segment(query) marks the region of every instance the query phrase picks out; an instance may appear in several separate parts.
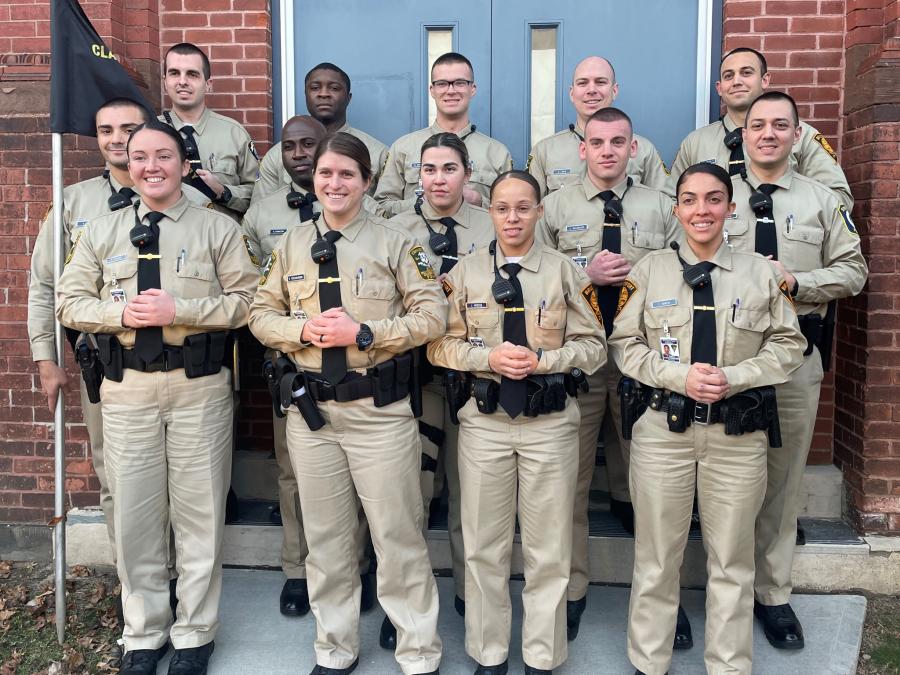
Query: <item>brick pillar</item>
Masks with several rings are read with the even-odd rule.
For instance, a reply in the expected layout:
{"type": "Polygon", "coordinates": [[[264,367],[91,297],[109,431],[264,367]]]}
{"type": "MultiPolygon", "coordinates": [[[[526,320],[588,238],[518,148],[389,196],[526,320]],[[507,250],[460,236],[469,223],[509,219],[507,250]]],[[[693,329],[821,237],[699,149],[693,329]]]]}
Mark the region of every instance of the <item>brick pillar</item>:
{"type": "Polygon", "coordinates": [[[869,284],[859,297],[840,303],[836,371],[835,457],[846,478],[850,514],[858,528],[867,532],[900,534],[900,319],[900,151],[900,2],[896,0],[848,0],[847,5],[847,40],[844,107],[845,121],[843,163],[856,201],[854,216],[870,268],[869,284]]]}
{"type": "MultiPolygon", "coordinates": [[[[845,20],[845,0],[724,0],[723,54],[737,47],[750,47],[765,54],[771,76],[770,89],[786,91],[797,101],[801,119],[815,127],[827,137],[837,152],[841,154],[840,114],[841,90],[843,83],[843,51],[845,20]]],[[[832,464],[832,433],[834,422],[834,376],[827,372],[822,386],[819,410],[809,457],[809,464],[832,464]]]]}

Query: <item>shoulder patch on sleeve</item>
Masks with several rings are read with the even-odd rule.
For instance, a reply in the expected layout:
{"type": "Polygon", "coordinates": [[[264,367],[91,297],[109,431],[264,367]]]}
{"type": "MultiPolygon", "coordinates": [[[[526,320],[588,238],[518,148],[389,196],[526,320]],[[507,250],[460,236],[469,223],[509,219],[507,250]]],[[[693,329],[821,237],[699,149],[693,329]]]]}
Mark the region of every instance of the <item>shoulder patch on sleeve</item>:
{"type": "Polygon", "coordinates": [[[581,291],[581,295],[596,318],[601,327],[604,325],[602,315],[597,296],[595,287],[591,284],[587,284],[581,291]]]}
{"type": "Polygon", "coordinates": [[[836,163],[838,161],[837,154],[822,133],[818,133],[814,137],[814,139],[832,158],[836,163]]]}
{"type": "Polygon", "coordinates": [[[636,285],[629,279],[626,279],[623,284],[622,288],[621,288],[616,311],[616,318],[618,316],[630,300],[634,293],[638,290],[636,285]]]}
{"type": "Polygon", "coordinates": [[[259,267],[260,263],[258,258],[253,252],[249,238],[247,235],[241,235],[250,260],[254,266],[259,267]]]}
{"type": "Polygon", "coordinates": [[[842,218],[846,228],[852,235],[859,236],[858,230],[857,230],[848,210],[842,204],[839,208],[839,212],[842,218]]]}
{"type": "Polygon", "coordinates": [[[661,156],[659,156],[659,160],[664,172],[668,177],[670,174],[670,172],[664,161],[661,156]]]}
{"type": "Polygon", "coordinates": [[[260,161],[260,158],[255,148],[254,142],[251,139],[248,144],[248,148],[251,154],[255,157],[258,162],[260,161]]]}
{"type": "Polygon", "coordinates": [[[262,272],[262,275],[258,283],[259,286],[264,286],[267,281],[272,268],[277,259],[277,255],[276,251],[273,251],[267,262],[265,267],[262,272]]]}
{"type": "Polygon", "coordinates": [[[421,278],[425,280],[436,280],[436,276],[428,257],[421,245],[416,245],[408,252],[413,261],[421,278]]]}
{"type": "Polygon", "coordinates": [[[779,289],[784,297],[787,299],[792,308],[794,306],[794,300],[792,296],[789,288],[786,281],[782,280],[779,285],[779,289]]]}
{"type": "Polygon", "coordinates": [[[76,238],[66,256],[64,262],[64,266],[68,265],[72,258],[74,254],[76,248],[80,240],[83,235],[83,233],[76,238]]]}
{"type": "Polygon", "coordinates": [[[441,282],[442,288],[444,292],[446,297],[449,297],[454,291],[453,286],[448,282],[446,278],[441,282]]]}

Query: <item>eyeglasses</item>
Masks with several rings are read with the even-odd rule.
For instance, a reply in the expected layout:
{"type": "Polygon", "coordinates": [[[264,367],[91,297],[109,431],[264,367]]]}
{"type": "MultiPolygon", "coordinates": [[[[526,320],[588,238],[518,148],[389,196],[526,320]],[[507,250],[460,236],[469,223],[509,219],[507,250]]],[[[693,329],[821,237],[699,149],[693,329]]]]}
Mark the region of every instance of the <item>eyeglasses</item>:
{"type": "Polygon", "coordinates": [[[495,206],[491,205],[490,210],[502,218],[508,218],[513,211],[521,218],[527,217],[539,205],[519,205],[515,207],[511,207],[506,205],[499,205],[495,206]]]}
{"type": "Polygon", "coordinates": [[[432,82],[432,86],[437,93],[444,93],[452,86],[456,91],[472,85],[475,81],[464,79],[457,79],[452,81],[446,80],[436,80],[432,82]]]}

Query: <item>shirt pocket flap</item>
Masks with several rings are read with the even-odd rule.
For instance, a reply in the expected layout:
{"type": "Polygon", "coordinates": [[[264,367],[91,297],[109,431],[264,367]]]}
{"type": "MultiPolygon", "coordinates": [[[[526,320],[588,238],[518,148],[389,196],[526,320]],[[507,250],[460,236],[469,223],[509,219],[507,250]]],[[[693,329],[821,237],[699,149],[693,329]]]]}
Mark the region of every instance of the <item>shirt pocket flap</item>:
{"type": "Polygon", "coordinates": [[[213,281],[215,278],[215,267],[212,263],[199,261],[194,262],[187,260],[178,267],[175,274],[179,277],[189,279],[194,279],[206,281],[213,281]]]}
{"type": "Polygon", "coordinates": [[[364,279],[359,282],[356,294],[358,298],[366,299],[391,300],[397,295],[397,291],[395,283],[390,281],[379,281],[373,279],[369,280],[364,279]]]}
{"type": "Polygon", "coordinates": [[[578,245],[585,249],[591,250],[599,247],[602,234],[599,229],[590,229],[566,231],[565,227],[559,232],[559,248],[564,251],[577,250],[578,245]]]}
{"type": "Polygon", "coordinates": [[[726,219],[724,225],[724,229],[728,234],[730,236],[741,236],[747,234],[749,227],[749,221],[742,218],[733,218],[731,219],[726,219]]]}
{"type": "Polygon", "coordinates": [[[492,184],[497,175],[494,171],[477,170],[473,170],[468,181],[474,183],[488,187],[492,184]]]}
{"type": "Polygon", "coordinates": [[[137,273],[138,263],[137,259],[128,259],[115,263],[111,264],[103,269],[103,278],[105,282],[110,283],[113,279],[120,280],[132,278],[137,273]]]}
{"type": "Polygon", "coordinates": [[[634,233],[633,242],[633,246],[639,248],[656,250],[664,248],[665,244],[665,234],[660,232],[642,231],[639,229],[634,233]]]}
{"type": "Polygon", "coordinates": [[[291,276],[299,276],[297,275],[284,275],[285,283],[291,300],[295,301],[307,299],[314,295],[317,287],[317,280],[304,278],[291,280],[291,276]]]}
{"type": "Polygon", "coordinates": [[[566,310],[559,308],[547,308],[540,311],[540,315],[536,310],[534,313],[534,321],[541,329],[551,329],[556,330],[565,328],[566,322],[566,310]],[[540,316],[540,321],[537,320],[540,316]]]}
{"type": "Polygon", "coordinates": [[[785,238],[790,240],[809,244],[819,246],[823,243],[825,236],[825,232],[823,228],[812,226],[794,226],[789,229],[785,227],[784,232],[785,238]]]}
{"type": "Polygon", "coordinates": [[[468,309],[466,313],[466,320],[469,326],[473,328],[493,328],[499,325],[499,321],[500,313],[498,309],[468,309]]]}
{"type": "Polygon", "coordinates": [[[644,311],[645,325],[651,328],[662,329],[666,324],[670,327],[678,327],[683,326],[691,320],[692,316],[692,308],[683,305],[673,306],[656,309],[651,308],[644,311]]]}
{"type": "Polygon", "coordinates": [[[748,330],[754,332],[764,332],[771,326],[771,318],[768,309],[740,308],[734,311],[733,319],[730,319],[730,323],[737,328],[748,330]]]}

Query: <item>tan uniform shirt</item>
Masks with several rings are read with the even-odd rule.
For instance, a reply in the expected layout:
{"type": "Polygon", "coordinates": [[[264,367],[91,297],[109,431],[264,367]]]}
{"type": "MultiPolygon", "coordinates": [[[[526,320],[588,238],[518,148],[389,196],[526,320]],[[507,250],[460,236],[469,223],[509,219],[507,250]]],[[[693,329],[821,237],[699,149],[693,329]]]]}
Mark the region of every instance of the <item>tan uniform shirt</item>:
{"type": "MultiPolygon", "coordinates": [[[[306,196],[307,190],[289,183],[278,188],[275,192],[260,200],[254,200],[242,220],[242,228],[245,244],[253,262],[258,266],[261,272],[267,266],[269,257],[289,228],[300,223],[298,210],[290,208],[287,203],[287,196],[292,190],[306,196]]],[[[381,216],[383,212],[380,205],[370,195],[365,195],[362,204],[364,210],[376,216],[381,216]]],[[[316,200],[313,204],[313,212],[317,214],[321,213],[321,204],[316,200]]]]}
{"type": "MultiPolygon", "coordinates": [[[[433,135],[445,131],[435,123],[430,127],[402,136],[390,148],[375,197],[385,208],[389,215],[395,215],[412,209],[415,201],[415,191],[419,182],[421,149],[425,141],[433,135]]],[[[513,168],[509,150],[500,142],[476,131],[473,124],[457,133],[467,147],[472,173],[468,183],[483,196],[483,205],[489,204],[489,187],[498,175],[513,168]]]]}
{"type": "MultiPolygon", "coordinates": [[[[291,179],[283,164],[282,156],[281,143],[276,143],[264,156],[260,163],[260,177],[253,187],[252,202],[260,200],[272,193],[282,186],[291,184],[291,179]]],[[[353,135],[364,143],[369,151],[372,171],[372,180],[369,191],[370,195],[375,193],[380,175],[387,158],[388,149],[386,145],[369,134],[345,124],[337,131],[353,135]]]]}
{"type": "MultiPolygon", "coordinates": [[[[336,243],[342,305],[355,321],[367,323],[375,336],[372,347],[363,352],[353,345],[346,348],[348,369],[366,369],[442,335],[446,325],[446,301],[423,248],[384,220],[361,210],[356,218],[340,230],[342,236],[336,243]]],[[[300,336],[307,320],[321,313],[319,294],[319,266],[310,257],[310,249],[318,234],[311,223],[290,229],[272,254],[269,267],[261,280],[251,311],[249,325],[256,338],[267,346],[288,354],[300,369],[321,372],[322,351],[318,344],[301,343],[300,336]]],[[[326,225],[321,218],[318,226],[324,234],[326,225]]]]}
{"type": "MultiPolygon", "coordinates": [[[[43,218],[32,254],[28,306],[28,329],[33,361],[56,360],[55,336],[53,248],[53,221],[51,208],[43,218]]],[[[68,186],[64,191],[64,212],[63,219],[64,241],[64,256],[68,257],[74,242],[96,218],[111,213],[108,203],[112,190],[119,191],[123,186],[110,174],[108,178],[102,175],[68,186]]],[[[191,202],[205,207],[210,204],[209,198],[190,186],[182,185],[184,194],[191,202]]],[[[131,201],[135,201],[140,197],[136,194],[131,201]]]]}
{"type": "MultiPolygon", "coordinates": [[[[583,137],[583,130],[577,127],[573,130],[566,129],[535,144],[529,157],[526,169],[538,182],[544,197],[565,185],[578,184],[584,172],[584,162],[580,159],[579,150],[583,137]]],[[[634,133],[634,138],[637,142],[637,155],[628,162],[627,173],[635,180],[648,186],[663,190],[667,190],[668,174],[665,164],[652,142],[646,138],[634,133]]]]}
{"type": "MultiPolygon", "coordinates": [[[[543,351],[534,374],[567,373],[576,366],[589,375],[602,367],[607,361],[606,343],[599,309],[593,287],[583,271],[574,266],[566,256],[536,242],[519,263],[523,267],[517,277],[522,287],[528,348],[543,351]]],[[[489,248],[483,248],[461,261],[449,274],[443,286],[450,304],[447,334],[430,344],[427,351],[429,360],[434,365],[473,373],[479,377],[500,380],[500,375],[491,371],[488,359],[491,349],[503,343],[504,307],[493,298],[491,287],[494,282],[493,260],[489,248]]],[[[499,269],[508,262],[498,246],[496,257],[499,269]]]]}
{"type": "MultiPolygon", "coordinates": [[[[753,387],[782,384],[802,362],[806,342],[799,330],[797,315],[784,283],[771,264],[756,254],[729,250],[723,243],[711,261],[717,266],[711,272],[716,320],[717,364],[724,372],[733,395],[753,387]]],[[[609,340],[612,355],[622,373],[652,387],[663,388],[686,395],[685,384],[690,365],[693,322],[693,291],[683,280],[682,266],[675,251],[667,249],[650,254],[637,263],[623,286],[613,332],[609,340]],[[663,360],[663,337],[677,342],[678,362],[663,360]]],[[[687,264],[695,264],[699,260],[687,244],[679,250],[687,264]]]]}
{"type": "MultiPolygon", "coordinates": [[[[780,187],[772,195],[779,261],[796,277],[799,285],[795,300],[799,314],[815,313],[824,314],[826,302],[834,299],[853,296],[863,289],[868,273],[866,262],[861,252],[859,235],[847,210],[834,193],[823,185],[791,169],[775,183],[780,187]]],[[[728,240],[735,250],[755,251],[756,215],[749,206],[750,188],[738,175],[732,178],[736,210],[732,219],[726,221],[728,240]]],[[[755,188],[761,183],[749,168],[748,180],[755,188]]]]}
{"type": "MultiPolygon", "coordinates": [[[[585,173],[578,184],[571,184],[549,194],[543,201],[544,213],[537,226],[536,235],[540,240],[570,257],[577,265],[584,268],[602,248],[602,240],[604,225],[604,203],[600,196],[601,191],[585,173]]],[[[681,239],[682,228],[672,212],[673,203],[669,196],[659,190],[634,182],[629,189],[625,180],[612,190],[622,202],[623,210],[621,228],[621,254],[633,265],[650,251],[663,248],[670,242],[681,239]]]]}
{"type": "MultiPolygon", "coordinates": [[[[237,328],[246,324],[249,306],[260,275],[247,256],[238,227],[231,219],[214,210],[195,206],[183,197],[164,212],[166,217],[159,222],[160,279],[162,288],[175,298],[175,317],[172,325],[162,327],[164,344],[181,347],[185,337],[196,333],[237,328]]],[[[63,324],[83,332],[115,334],[124,347],[132,348],[136,331],[121,324],[126,303],[138,294],[138,250],[128,238],[136,217],[133,210],[120,210],[95,220],[78,240],[59,283],[57,315],[63,324]],[[125,301],[117,301],[112,291],[124,292],[125,301]]],[[[143,222],[149,209],[143,204],[137,211],[143,222]]]]}
{"type": "MultiPolygon", "coordinates": [[[[207,108],[197,123],[192,124],[203,169],[210,171],[222,184],[227,186],[232,194],[232,199],[223,206],[239,214],[244,213],[248,208],[254,184],[259,177],[259,160],[250,135],[242,125],[233,119],[219,114],[207,108]]],[[[179,129],[187,123],[181,120],[173,109],[169,113],[175,128],[179,129]]],[[[165,116],[160,116],[159,121],[166,122],[165,116]]]]}
{"type": "MultiPolygon", "coordinates": [[[[454,228],[457,238],[457,247],[459,260],[488,245],[494,239],[494,229],[492,221],[486,210],[463,201],[462,206],[452,217],[458,224],[454,228]]],[[[406,233],[409,237],[424,247],[436,274],[440,273],[442,258],[431,250],[429,241],[430,234],[421,216],[411,209],[390,219],[390,224],[406,233]]],[[[422,214],[435,232],[445,234],[447,228],[439,222],[439,218],[427,201],[423,201],[422,214]]]]}
{"type": "MultiPolygon", "coordinates": [[[[822,134],[812,126],[801,121],[801,135],[799,141],[792,148],[792,162],[794,170],[798,173],[813,179],[833,190],[848,210],[852,210],[853,198],[846,178],[837,159],[836,154],[822,134]]],[[[674,193],[674,183],[685,169],[693,164],[705,162],[718,164],[728,171],[731,152],[724,144],[725,135],[736,127],[727,115],[723,119],[696,130],[686,137],[680,147],[673,164],[671,174],[671,188],[674,193]]]]}

